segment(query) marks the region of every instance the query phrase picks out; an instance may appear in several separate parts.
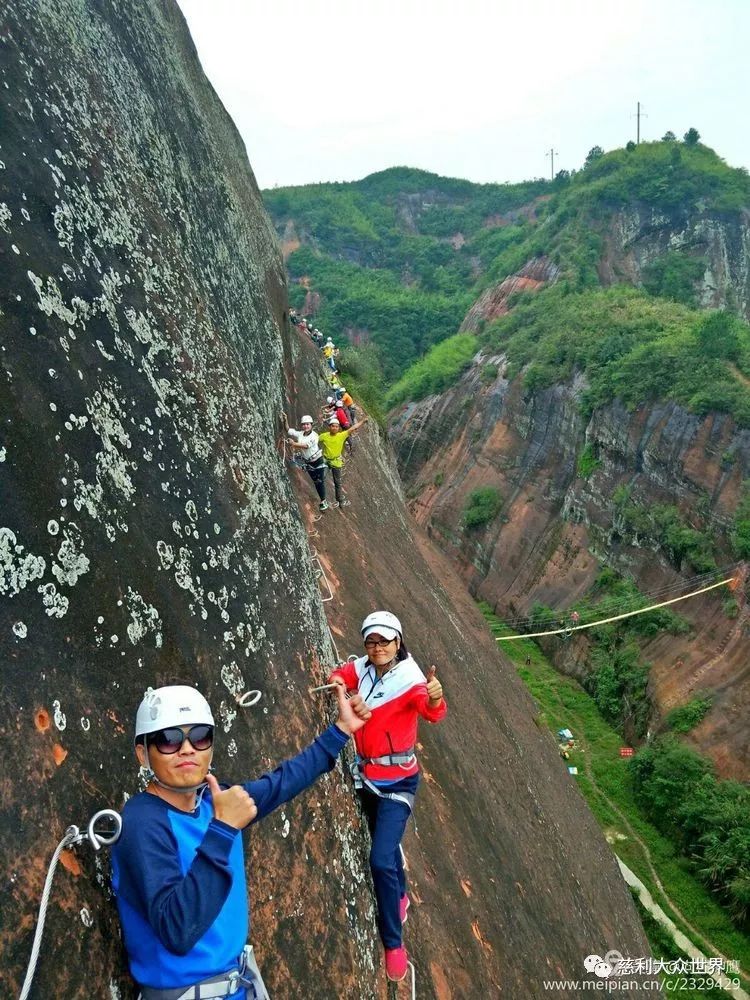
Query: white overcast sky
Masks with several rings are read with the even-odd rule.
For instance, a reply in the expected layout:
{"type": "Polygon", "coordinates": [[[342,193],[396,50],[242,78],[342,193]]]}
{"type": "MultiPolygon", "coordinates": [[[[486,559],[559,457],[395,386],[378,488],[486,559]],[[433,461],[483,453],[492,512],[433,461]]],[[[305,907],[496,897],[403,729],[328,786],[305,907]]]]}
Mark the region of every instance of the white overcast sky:
{"type": "Polygon", "coordinates": [[[750,98],[750,0],[456,0],[177,0],[186,17],[204,69],[242,135],[260,187],[355,179],[390,166],[407,165],[477,181],[516,181],[549,174],[548,149],[555,148],[555,169],[579,167],[593,144],[610,150],[636,136],[636,102],[640,100],[647,115],[641,126],[642,139],[660,138],[669,128],[680,137],[691,125],[730,165],[750,167],[750,129],[746,128],[750,98]]]}

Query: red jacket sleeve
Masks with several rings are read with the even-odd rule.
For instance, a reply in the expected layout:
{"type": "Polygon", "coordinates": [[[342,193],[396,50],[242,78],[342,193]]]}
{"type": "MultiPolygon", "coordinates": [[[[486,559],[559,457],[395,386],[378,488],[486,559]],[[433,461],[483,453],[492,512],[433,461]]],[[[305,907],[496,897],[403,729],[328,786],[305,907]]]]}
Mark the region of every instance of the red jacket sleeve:
{"type": "Polygon", "coordinates": [[[328,681],[330,682],[336,677],[342,677],[348,691],[358,690],[358,680],[355,667],[353,662],[349,661],[334,669],[329,676],[328,681]]]}
{"type": "Polygon", "coordinates": [[[411,700],[411,704],[422,718],[431,723],[436,723],[443,719],[447,713],[447,704],[444,696],[438,705],[434,707],[430,706],[429,699],[425,685],[420,685],[416,690],[411,700]]]}

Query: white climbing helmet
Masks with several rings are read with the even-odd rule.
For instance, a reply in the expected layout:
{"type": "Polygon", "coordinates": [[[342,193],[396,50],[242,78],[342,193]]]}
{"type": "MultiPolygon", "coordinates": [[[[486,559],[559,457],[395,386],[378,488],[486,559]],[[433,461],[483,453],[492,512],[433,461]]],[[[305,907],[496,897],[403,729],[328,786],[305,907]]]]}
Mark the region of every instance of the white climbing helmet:
{"type": "Polygon", "coordinates": [[[144,736],[169,727],[198,724],[215,725],[214,719],[209,704],[201,693],[195,688],[184,685],[172,685],[146,691],[137,711],[135,727],[135,737],[144,736]]]}
{"type": "Polygon", "coordinates": [[[303,424],[307,423],[312,424],[314,423],[312,416],[308,415],[302,415],[300,423],[303,424]]]}
{"type": "Polygon", "coordinates": [[[376,611],[367,616],[364,620],[361,627],[361,632],[364,640],[372,633],[376,632],[381,635],[386,639],[393,640],[397,635],[402,639],[402,628],[400,620],[393,614],[387,611],[376,611]]]}

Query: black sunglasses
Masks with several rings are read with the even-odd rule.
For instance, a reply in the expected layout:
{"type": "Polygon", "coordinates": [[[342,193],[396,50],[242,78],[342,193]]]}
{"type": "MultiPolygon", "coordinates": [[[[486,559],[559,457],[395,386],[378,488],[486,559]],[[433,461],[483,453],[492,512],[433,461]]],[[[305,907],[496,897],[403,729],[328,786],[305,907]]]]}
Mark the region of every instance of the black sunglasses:
{"type": "Polygon", "coordinates": [[[213,743],[214,727],[204,724],[198,724],[190,727],[186,734],[180,727],[170,727],[148,735],[148,747],[153,746],[159,753],[167,755],[177,753],[181,748],[186,738],[195,750],[204,751],[210,748],[213,743]]]}

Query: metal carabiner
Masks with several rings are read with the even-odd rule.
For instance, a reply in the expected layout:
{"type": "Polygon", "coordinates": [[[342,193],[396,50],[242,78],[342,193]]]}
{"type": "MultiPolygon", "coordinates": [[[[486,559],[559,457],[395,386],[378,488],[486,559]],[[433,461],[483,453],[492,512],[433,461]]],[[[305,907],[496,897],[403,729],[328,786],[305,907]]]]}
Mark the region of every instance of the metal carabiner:
{"type": "Polygon", "coordinates": [[[87,837],[94,851],[98,852],[102,847],[114,845],[120,839],[122,828],[122,816],[116,811],[111,809],[103,809],[93,815],[87,827],[87,837]],[[97,832],[96,827],[97,823],[104,819],[112,821],[115,829],[97,832]]]}

